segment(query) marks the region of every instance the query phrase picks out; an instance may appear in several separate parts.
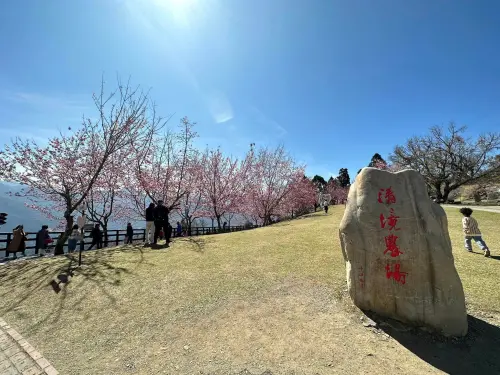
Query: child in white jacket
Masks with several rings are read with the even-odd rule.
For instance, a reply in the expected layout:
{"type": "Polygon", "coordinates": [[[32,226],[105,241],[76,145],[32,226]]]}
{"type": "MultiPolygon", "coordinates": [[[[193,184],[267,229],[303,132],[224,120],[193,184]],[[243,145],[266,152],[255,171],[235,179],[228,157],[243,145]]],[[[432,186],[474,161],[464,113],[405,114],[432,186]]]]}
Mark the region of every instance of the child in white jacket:
{"type": "Polygon", "coordinates": [[[471,217],[473,210],[469,208],[465,207],[459,211],[465,216],[462,220],[463,230],[465,237],[465,246],[468,252],[472,252],[472,247],[471,242],[472,238],[484,252],[484,257],[490,257],[490,251],[484,240],[482,239],[482,235],[479,228],[478,222],[472,217],[471,217]]]}

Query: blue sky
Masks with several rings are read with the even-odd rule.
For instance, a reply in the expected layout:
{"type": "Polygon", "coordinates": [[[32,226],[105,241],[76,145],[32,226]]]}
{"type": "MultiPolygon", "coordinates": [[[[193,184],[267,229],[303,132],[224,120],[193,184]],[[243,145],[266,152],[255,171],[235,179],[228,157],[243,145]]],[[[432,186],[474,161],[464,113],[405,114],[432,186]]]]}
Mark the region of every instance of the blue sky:
{"type": "Polygon", "coordinates": [[[471,134],[500,129],[500,51],[498,47],[500,35],[500,3],[495,1],[393,0],[362,1],[226,0],[19,0],[5,2],[0,13],[0,43],[2,50],[0,65],[0,145],[17,135],[44,139],[62,129],[77,125],[82,114],[93,117],[91,94],[99,89],[101,74],[113,86],[117,74],[149,89],[163,115],[174,114],[172,125],[185,115],[198,123],[199,146],[221,146],[227,153],[242,156],[252,141],[262,146],[284,143],[297,160],[308,164],[307,174],[337,175],[339,168],[347,167],[353,177],[358,169],[367,164],[375,151],[387,157],[394,145],[413,135],[424,133],[429,126],[453,121],[468,125],[471,134]]]}

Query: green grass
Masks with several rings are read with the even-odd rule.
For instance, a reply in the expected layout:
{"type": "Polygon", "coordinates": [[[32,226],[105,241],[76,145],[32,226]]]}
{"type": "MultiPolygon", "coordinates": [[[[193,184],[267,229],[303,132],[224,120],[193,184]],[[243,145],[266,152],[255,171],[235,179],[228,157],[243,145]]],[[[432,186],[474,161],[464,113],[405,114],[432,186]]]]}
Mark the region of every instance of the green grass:
{"type": "MultiPolygon", "coordinates": [[[[160,373],[163,368],[175,369],[173,359],[189,361],[182,356],[183,335],[194,337],[215,327],[223,330],[234,319],[230,317],[218,318],[229,305],[235,310],[263,300],[272,303],[275,290],[293,281],[303,286],[299,294],[301,299],[312,297],[312,289],[326,291],[322,300],[341,297],[345,288],[345,268],[338,238],[338,228],[344,207],[332,207],[329,216],[319,213],[300,219],[250,231],[176,240],[169,250],[150,250],[138,246],[84,253],[84,265],[57,295],[48,283],[68,267],[68,258],[43,259],[13,263],[0,267],[0,315],[43,352],[62,374],[126,373],[137,366],[139,373],[160,373]],[[168,358],[158,354],[163,350],[169,350],[168,358]],[[174,351],[177,344],[181,345],[181,352],[174,351]]],[[[500,273],[500,213],[474,212],[495,258],[487,259],[477,254],[468,254],[463,248],[459,209],[449,209],[449,225],[456,265],[464,286],[469,308],[473,311],[500,312],[500,290],[495,284],[500,273]]],[[[211,344],[198,349],[198,356],[209,355],[211,344]]],[[[306,331],[306,321],[300,321],[300,327],[306,331]]]]}
{"type": "Polygon", "coordinates": [[[484,258],[483,254],[474,242],[473,247],[474,255],[465,251],[463,234],[461,228],[461,221],[463,216],[459,212],[459,206],[455,209],[446,209],[450,236],[452,242],[455,261],[455,265],[463,283],[466,299],[470,309],[478,310],[486,312],[500,312],[500,289],[496,286],[495,281],[499,280],[500,270],[500,214],[489,212],[474,211],[473,216],[478,220],[483,238],[491,250],[492,258],[484,258]]]}

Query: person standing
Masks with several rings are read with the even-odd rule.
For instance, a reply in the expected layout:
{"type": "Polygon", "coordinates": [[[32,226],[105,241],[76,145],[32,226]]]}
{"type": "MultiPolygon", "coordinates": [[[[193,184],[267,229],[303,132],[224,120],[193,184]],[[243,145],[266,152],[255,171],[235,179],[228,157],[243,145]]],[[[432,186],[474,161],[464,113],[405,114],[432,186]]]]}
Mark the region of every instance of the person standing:
{"type": "Polygon", "coordinates": [[[132,244],[133,242],[133,234],[134,236],[133,228],[131,223],[128,223],[126,232],[127,238],[125,243],[128,244],[132,244]]]}
{"type": "Polygon", "coordinates": [[[168,209],[163,205],[163,201],[159,200],[156,207],[154,209],[154,224],[155,228],[154,237],[154,244],[157,244],[158,238],[162,230],[165,236],[167,236],[168,211],[168,209]]]}
{"type": "Polygon", "coordinates": [[[169,222],[167,220],[166,231],[166,244],[168,248],[169,246],[170,241],[172,234],[173,228],[169,222]]]}
{"type": "Polygon", "coordinates": [[[68,253],[72,253],[76,250],[77,244],[79,241],[83,241],[83,237],[81,233],[77,224],[75,224],[72,229],[72,231],[69,237],[68,242],[68,253]]]}
{"type": "MultiPolygon", "coordinates": [[[[42,249],[45,253],[48,246],[48,244],[46,240],[48,235],[48,227],[47,225],[43,225],[40,231],[39,230],[36,236],[35,247],[35,251],[37,255],[42,249]]],[[[40,253],[40,257],[44,255],[40,253]]]]}
{"type": "Polygon", "coordinates": [[[14,257],[16,257],[16,252],[22,252],[24,256],[25,254],[26,245],[25,242],[27,239],[22,225],[19,225],[13,229],[13,237],[12,241],[8,244],[7,249],[7,253],[12,252],[10,253],[14,253],[14,257]]]}
{"type": "Polygon", "coordinates": [[[325,200],[323,204],[324,208],[325,214],[328,214],[328,204],[325,200]]]}
{"type": "Polygon", "coordinates": [[[145,214],[146,218],[146,231],[145,235],[146,239],[146,244],[149,244],[153,242],[154,235],[155,231],[154,216],[155,203],[150,203],[150,204],[146,210],[145,214]]]}
{"type": "Polygon", "coordinates": [[[176,237],[181,237],[182,235],[182,226],[180,222],[178,220],[176,227],[176,237]]]}
{"type": "Polygon", "coordinates": [[[95,224],[95,225],[91,232],[92,241],[91,245],[88,250],[91,250],[95,244],[97,247],[97,249],[101,249],[102,247],[102,232],[99,224],[95,224]]]}

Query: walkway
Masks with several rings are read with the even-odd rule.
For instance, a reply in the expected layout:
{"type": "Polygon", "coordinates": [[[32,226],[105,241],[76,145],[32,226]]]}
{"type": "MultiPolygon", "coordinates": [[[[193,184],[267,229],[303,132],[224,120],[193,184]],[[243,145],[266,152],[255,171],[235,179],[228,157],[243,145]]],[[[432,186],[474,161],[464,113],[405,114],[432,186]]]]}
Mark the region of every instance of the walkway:
{"type": "Polygon", "coordinates": [[[452,205],[441,205],[445,208],[455,208],[468,207],[472,209],[472,210],[481,211],[492,212],[496,213],[500,213],[500,206],[470,206],[452,205]]]}
{"type": "Polygon", "coordinates": [[[5,375],[57,375],[58,371],[37,351],[27,341],[22,338],[19,333],[9,326],[4,320],[0,318],[0,374],[5,375]]]}

